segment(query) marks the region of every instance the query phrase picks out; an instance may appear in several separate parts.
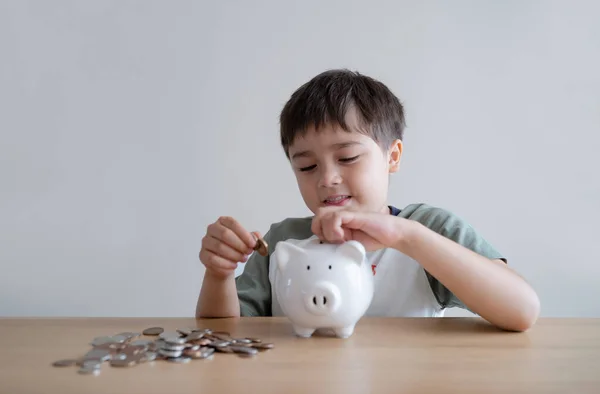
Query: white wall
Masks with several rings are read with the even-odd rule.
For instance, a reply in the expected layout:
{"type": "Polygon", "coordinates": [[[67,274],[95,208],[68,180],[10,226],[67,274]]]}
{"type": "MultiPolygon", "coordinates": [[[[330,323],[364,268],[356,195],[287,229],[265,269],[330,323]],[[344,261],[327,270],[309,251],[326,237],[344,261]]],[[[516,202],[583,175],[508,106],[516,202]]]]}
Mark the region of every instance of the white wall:
{"type": "Polygon", "coordinates": [[[600,215],[599,157],[600,131],[600,3],[593,1],[528,1],[326,2],[62,1],[1,1],[0,11],[0,316],[192,316],[204,271],[196,256],[207,225],[224,214],[235,216],[249,229],[265,232],[270,224],[289,216],[308,215],[278,142],[278,112],[292,91],[314,75],[328,68],[347,67],[374,76],[389,85],[405,103],[407,112],[406,152],[401,173],[394,176],[390,202],[401,207],[413,202],[428,202],[457,212],[481,231],[537,289],[542,300],[542,316],[600,316],[600,250],[598,246],[600,215]]]}

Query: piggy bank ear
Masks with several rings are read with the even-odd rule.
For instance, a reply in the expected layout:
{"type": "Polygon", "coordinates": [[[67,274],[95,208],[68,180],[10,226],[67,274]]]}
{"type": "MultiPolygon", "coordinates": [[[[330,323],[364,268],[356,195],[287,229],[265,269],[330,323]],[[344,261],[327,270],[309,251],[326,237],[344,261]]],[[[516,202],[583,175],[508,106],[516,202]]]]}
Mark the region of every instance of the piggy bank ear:
{"type": "Polygon", "coordinates": [[[274,253],[273,254],[276,259],[279,270],[284,271],[289,261],[295,257],[304,254],[305,252],[304,250],[293,244],[285,241],[281,241],[277,243],[274,253]]]}
{"type": "Polygon", "coordinates": [[[363,262],[366,255],[366,251],[364,247],[361,243],[357,241],[352,240],[346,242],[338,247],[337,252],[349,258],[353,261],[360,265],[363,262]]]}

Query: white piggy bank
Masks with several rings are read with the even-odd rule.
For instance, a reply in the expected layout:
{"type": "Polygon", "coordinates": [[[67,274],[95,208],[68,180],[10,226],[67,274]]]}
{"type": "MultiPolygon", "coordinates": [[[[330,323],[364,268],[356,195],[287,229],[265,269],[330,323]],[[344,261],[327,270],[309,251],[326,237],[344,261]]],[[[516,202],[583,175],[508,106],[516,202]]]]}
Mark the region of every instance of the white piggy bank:
{"type": "Polygon", "coordinates": [[[274,287],[282,311],[291,322],[295,333],[301,337],[309,337],[318,329],[332,329],[338,337],[347,338],[353,334],[355,325],[366,312],[372,301],[374,289],[373,276],[370,265],[367,260],[365,248],[358,241],[349,241],[343,244],[322,244],[315,238],[301,247],[286,241],[279,241],[274,251],[275,265],[274,287]]]}

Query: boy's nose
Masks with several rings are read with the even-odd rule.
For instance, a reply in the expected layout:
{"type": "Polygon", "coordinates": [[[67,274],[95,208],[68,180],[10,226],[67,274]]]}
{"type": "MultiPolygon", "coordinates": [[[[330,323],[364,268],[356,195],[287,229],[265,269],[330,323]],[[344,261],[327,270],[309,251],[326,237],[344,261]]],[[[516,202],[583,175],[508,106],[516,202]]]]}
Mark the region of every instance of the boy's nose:
{"type": "Polygon", "coordinates": [[[329,172],[324,172],[320,179],[319,184],[320,187],[329,187],[333,186],[338,185],[341,183],[341,177],[338,172],[332,171],[327,171],[329,172]]]}

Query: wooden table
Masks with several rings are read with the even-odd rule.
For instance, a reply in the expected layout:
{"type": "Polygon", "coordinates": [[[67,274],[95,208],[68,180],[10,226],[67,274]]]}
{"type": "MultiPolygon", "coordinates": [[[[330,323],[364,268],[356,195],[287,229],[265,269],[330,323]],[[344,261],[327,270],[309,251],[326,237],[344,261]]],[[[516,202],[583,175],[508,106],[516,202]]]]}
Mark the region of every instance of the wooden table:
{"type": "Polygon", "coordinates": [[[365,318],[360,321],[353,336],[346,340],[324,336],[306,339],[295,337],[286,319],[278,318],[205,319],[120,319],[116,318],[48,319],[6,319],[0,319],[0,393],[100,393],[104,394],[125,393],[370,393],[600,393],[600,319],[540,319],[534,328],[525,333],[510,333],[497,330],[478,318],[417,318],[411,319],[365,318]],[[169,329],[197,327],[228,331],[234,336],[253,336],[275,344],[275,348],[251,358],[243,358],[230,354],[216,353],[212,360],[194,360],[186,365],[160,361],[124,368],[112,367],[106,362],[98,376],[77,374],[77,367],[56,368],[50,365],[56,360],[79,357],[89,350],[92,338],[128,331],[140,332],[151,325],[169,329]]]}

